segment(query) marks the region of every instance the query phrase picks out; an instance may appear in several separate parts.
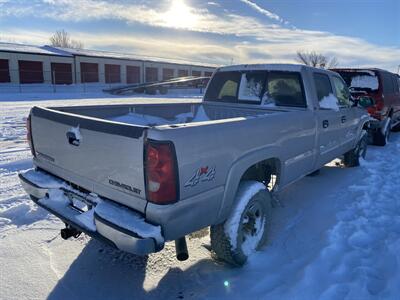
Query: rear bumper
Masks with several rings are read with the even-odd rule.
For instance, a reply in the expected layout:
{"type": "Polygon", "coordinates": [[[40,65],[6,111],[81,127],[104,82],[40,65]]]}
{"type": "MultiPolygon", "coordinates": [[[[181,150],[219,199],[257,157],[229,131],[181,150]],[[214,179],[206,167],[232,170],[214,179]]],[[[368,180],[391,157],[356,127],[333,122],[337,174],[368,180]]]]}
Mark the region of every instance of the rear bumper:
{"type": "Polygon", "coordinates": [[[144,255],[159,251],[164,247],[164,239],[161,233],[161,227],[146,222],[140,214],[124,206],[119,205],[109,200],[101,198],[96,195],[83,193],[73,189],[61,180],[47,173],[33,169],[19,174],[20,181],[24,189],[31,197],[34,202],[62,220],[62,221],[74,228],[121,250],[138,255],[144,255]],[[80,210],[72,206],[72,199],[89,205],[90,210],[84,211],[80,210]]]}
{"type": "Polygon", "coordinates": [[[388,118],[382,119],[384,120],[379,120],[371,118],[371,120],[369,124],[369,129],[374,132],[379,131],[385,132],[387,128],[388,125],[389,127],[389,123],[390,119],[388,118]]]}

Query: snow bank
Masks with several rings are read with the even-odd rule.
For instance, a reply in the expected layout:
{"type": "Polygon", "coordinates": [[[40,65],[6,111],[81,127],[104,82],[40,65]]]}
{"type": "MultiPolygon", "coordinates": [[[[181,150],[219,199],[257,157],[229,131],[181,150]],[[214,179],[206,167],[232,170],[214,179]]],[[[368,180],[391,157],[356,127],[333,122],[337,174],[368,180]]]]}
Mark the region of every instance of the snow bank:
{"type": "Polygon", "coordinates": [[[328,96],[323,97],[319,103],[320,108],[331,109],[336,110],[334,111],[339,111],[338,99],[332,94],[328,94],[330,95],[328,96]]]}
{"type": "Polygon", "coordinates": [[[353,77],[350,86],[353,88],[368,88],[372,90],[376,90],[379,88],[379,84],[378,79],[376,76],[364,75],[358,75],[353,77]]]}

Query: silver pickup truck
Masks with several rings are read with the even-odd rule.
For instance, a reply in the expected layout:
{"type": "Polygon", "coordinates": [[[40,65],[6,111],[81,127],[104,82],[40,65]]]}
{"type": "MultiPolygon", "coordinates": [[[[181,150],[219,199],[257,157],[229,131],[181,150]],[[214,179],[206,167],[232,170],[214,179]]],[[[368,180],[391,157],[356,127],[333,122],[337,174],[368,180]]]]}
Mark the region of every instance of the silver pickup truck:
{"type": "Polygon", "coordinates": [[[66,239],[84,232],[121,250],[140,255],[160,251],[166,241],[175,241],[178,259],[182,260],[188,257],[185,236],[210,225],[211,247],[218,257],[234,265],[243,265],[251,253],[261,247],[267,240],[272,201],[288,185],[317,170],[335,158],[342,157],[346,166],[358,166],[360,157],[365,156],[367,144],[366,130],[370,119],[364,111],[350,103],[346,85],[337,73],[300,65],[240,65],[220,68],[213,74],[201,103],[107,105],[103,106],[33,107],[27,120],[28,136],[35,168],[19,174],[23,187],[36,203],[64,221],[67,226],[60,233],[66,239]]]}

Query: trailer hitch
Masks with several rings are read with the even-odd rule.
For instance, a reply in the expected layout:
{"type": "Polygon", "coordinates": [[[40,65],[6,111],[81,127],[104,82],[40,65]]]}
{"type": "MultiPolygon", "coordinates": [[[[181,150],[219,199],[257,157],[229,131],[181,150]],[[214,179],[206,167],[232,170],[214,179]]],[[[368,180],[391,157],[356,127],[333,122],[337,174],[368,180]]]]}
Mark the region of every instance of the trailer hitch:
{"type": "Polygon", "coordinates": [[[81,234],[82,232],[77,230],[74,228],[68,225],[66,225],[66,227],[60,231],[61,235],[61,237],[65,240],[69,239],[71,237],[78,238],[81,234]]]}

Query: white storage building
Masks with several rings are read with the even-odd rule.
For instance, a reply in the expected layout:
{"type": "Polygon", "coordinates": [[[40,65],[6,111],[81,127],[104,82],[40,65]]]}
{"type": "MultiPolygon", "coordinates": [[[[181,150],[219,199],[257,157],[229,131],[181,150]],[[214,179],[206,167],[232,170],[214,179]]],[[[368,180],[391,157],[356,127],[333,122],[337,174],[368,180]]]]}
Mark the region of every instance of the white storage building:
{"type": "Polygon", "coordinates": [[[65,85],[85,83],[112,84],[128,84],[152,82],[176,77],[191,76],[210,76],[217,66],[172,59],[157,58],[111,52],[82,49],[74,49],[46,46],[36,46],[8,43],[0,43],[0,89],[2,84],[58,84],[65,85]]]}

